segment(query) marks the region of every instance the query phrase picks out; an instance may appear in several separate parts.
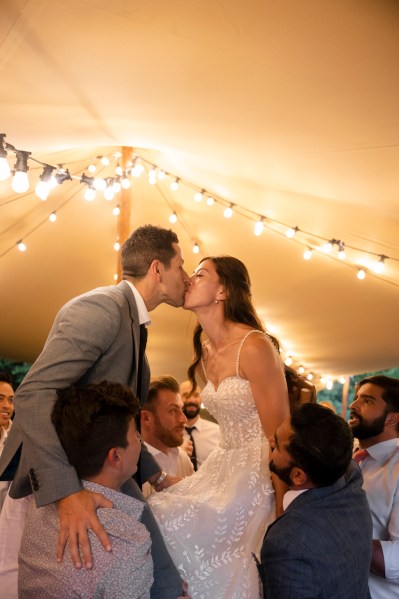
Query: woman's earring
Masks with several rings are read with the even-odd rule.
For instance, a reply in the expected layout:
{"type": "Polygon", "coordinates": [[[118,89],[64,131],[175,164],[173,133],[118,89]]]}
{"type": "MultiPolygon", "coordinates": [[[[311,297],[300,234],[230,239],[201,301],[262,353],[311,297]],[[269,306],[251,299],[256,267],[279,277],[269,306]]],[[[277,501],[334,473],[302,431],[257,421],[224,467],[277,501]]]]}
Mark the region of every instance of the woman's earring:
{"type": "Polygon", "coordinates": [[[215,304],[219,304],[219,300],[217,298],[215,301],[215,304]]]}

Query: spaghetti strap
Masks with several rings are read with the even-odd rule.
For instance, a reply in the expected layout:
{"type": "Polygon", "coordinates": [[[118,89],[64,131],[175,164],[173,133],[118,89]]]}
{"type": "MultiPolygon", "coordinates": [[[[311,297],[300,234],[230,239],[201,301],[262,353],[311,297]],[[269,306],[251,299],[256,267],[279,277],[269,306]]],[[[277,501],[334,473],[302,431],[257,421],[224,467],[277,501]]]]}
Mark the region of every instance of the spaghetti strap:
{"type": "Polygon", "coordinates": [[[249,331],[248,331],[241,341],[237,354],[235,368],[235,372],[237,377],[239,377],[239,363],[241,350],[248,336],[254,333],[260,333],[264,335],[266,334],[261,330],[254,329],[249,331]]]}

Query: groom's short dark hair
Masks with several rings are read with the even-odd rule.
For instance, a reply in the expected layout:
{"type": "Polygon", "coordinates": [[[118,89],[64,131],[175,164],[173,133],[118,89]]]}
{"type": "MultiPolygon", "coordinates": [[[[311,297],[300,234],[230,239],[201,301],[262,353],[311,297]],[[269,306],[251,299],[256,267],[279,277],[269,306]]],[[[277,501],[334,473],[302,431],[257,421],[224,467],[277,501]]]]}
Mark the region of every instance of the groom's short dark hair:
{"type": "Polygon", "coordinates": [[[291,424],[292,433],[286,449],[292,460],[292,465],[300,468],[307,474],[314,485],[318,487],[331,485],[346,472],[352,458],[353,436],[350,427],[342,417],[337,415],[330,409],[314,403],[306,403],[292,411],[291,424]]]}
{"type": "Polygon", "coordinates": [[[127,438],[129,423],[140,412],[140,404],[129,387],[118,383],[104,381],[97,384],[91,384],[81,387],[73,385],[59,392],[54,406],[51,419],[70,464],[75,468],[79,478],[94,476],[100,472],[102,468],[109,450],[115,447],[126,447],[128,443],[127,438]]]}
{"type": "Polygon", "coordinates": [[[159,260],[168,269],[171,261],[176,254],[173,244],[179,242],[177,235],[172,230],[148,224],[136,229],[124,243],[121,252],[121,260],[123,277],[129,276],[135,278],[141,278],[146,275],[151,264],[155,260],[159,260]]]}

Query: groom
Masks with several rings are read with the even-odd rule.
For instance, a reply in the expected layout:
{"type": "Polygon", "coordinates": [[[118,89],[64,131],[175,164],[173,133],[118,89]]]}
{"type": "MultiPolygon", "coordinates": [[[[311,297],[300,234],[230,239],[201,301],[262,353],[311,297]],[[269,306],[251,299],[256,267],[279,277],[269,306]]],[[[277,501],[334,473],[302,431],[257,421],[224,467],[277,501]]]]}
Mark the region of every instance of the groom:
{"type": "MultiPolygon", "coordinates": [[[[150,377],[149,367],[145,354],[145,325],[151,322],[149,313],[163,302],[178,308],[182,306],[189,278],[183,267],[183,260],[176,233],[150,224],[136,229],[123,245],[121,254],[123,281],[116,286],[98,288],[73,299],[63,306],[57,315],[42,352],[23,381],[15,396],[16,416],[0,461],[0,471],[4,479],[18,463],[10,494],[15,500],[32,494],[38,507],[52,503],[57,503],[60,522],[57,557],[62,558],[66,541],[69,537],[72,560],[76,567],[92,567],[92,559],[87,530],[92,529],[107,550],[111,550],[109,538],[96,517],[97,507],[111,507],[111,502],[100,495],[83,489],[77,473],[68,460],[51,423],[51,412],[57,396],[57,392],[73,384],[82,385],[107,380],[129,385],[142,402],[146,399],[150,377]]],[[[168,554],[156,523],[147,505],[142,520],[151,532],[154,564],[154,584],[151,590],[151,599],[174,599],[181,594],[181,580],[168,554]]],[[[159,490],[170,484],[149,452],[142,448],[141,457],[141,480],[147,480],[159,490]]],[[[137,498],[143,499],[138,487],[131,478],[125,492],[137,498]]],[[[15,535],[9,533],[15,544],[15,535]]],[[[3,532],[1,542],[6,542],[3,532]]]]}

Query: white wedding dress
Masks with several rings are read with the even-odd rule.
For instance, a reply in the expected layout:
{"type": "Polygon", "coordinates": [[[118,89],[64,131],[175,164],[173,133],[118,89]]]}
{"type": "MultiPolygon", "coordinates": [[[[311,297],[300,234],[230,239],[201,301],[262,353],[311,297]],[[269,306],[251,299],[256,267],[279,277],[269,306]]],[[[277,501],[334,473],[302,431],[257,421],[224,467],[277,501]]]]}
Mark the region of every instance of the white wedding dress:
{"type": "Polygon", "coordinates": [[[262,428],[252,394],[249,382],[239,376],[239,357],[242,346],[250,331],[244,338],[238,351],[235,375],[225,378],[217,388],[208,380],[201,397],[206,407],[218,421],[221,431],[220,446],[213,451],[197,472],[161,493],[155,493],[148,500],[159,525],[174,563],[189,586],[188,592],[193,599],[258,599],[261,595],[259,579],[253,553],[258,554],[267,526],[275,517],[274,493],[269,474],[269,447],[262,428]]]}

